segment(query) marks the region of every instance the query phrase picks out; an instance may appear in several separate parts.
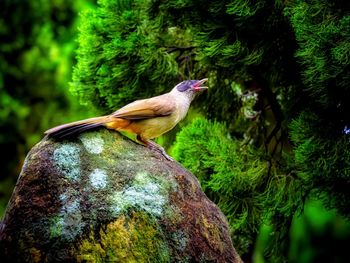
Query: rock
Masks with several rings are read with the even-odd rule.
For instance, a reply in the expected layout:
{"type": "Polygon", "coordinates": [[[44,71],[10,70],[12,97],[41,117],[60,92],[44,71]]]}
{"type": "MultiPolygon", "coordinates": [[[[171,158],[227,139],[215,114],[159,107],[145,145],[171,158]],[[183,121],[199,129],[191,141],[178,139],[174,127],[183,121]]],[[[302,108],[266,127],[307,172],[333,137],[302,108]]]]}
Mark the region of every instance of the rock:
{"type": "Polygon", "coordinates": [[[228,225],[224,216],[214,204],[203,193],[197,180],[194,176],[174,161],[168,161],[159,153],[137,144],[116,132],[101,129],[97,131],[85,133],[74,139],[59,142],[52,139],[44,139],[31,150],[27,157],[7,209],[0,231],[2,262],[122,262],[241,262],[231,243],[228,225]]]}

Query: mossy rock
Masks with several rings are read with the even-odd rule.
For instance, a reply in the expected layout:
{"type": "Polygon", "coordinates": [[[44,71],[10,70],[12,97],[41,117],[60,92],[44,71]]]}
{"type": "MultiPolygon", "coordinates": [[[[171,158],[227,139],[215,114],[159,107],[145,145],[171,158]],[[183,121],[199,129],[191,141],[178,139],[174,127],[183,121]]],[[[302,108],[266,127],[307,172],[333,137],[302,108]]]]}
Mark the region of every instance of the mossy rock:
{"type": "Polygon", "coordinates": [[[62,141],[44,139],[31,150],[27,157],[3,220],[0,235],[1,243],[2,261],[17,262],[241,262],[232,245],[227,221],[215,204],[210,201],[201,190],[198,180],[175,161],[168,161],[159,153],[137,144],[116,132],[102,130],[85,133],[74,139],[62,141]]]}

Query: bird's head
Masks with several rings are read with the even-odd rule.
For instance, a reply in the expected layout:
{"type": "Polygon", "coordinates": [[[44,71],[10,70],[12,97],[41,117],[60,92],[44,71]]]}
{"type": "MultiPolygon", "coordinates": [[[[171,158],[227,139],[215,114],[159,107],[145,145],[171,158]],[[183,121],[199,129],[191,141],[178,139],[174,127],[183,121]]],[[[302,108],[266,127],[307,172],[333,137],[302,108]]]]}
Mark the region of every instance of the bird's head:
{"type": "Polygon", "coordinates": [[[208,89],[208,87],[202,85],[209,79],[205,78],[201,80],[187,80],[182,82],[178,84],[174,87],[173,92],[180,93],[193,100],[196,94],[201,93],[201,92],[208,89]]]}

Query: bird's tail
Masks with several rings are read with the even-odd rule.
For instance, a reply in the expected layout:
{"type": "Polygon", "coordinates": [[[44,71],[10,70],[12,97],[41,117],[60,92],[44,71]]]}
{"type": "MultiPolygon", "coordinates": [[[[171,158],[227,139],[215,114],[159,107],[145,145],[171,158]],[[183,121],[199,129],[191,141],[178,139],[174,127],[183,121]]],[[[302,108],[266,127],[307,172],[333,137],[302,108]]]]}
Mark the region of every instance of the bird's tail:
{"type": "Polygon", "coordinates": [[[45,134],[49,137],[61,139],[67,138],[81,133],[84,131],[90,130],[99,127],[104,126],[105,123],[109,122],[110,119],[106,116],[102,116],[100,117],[96,117],[70,123],[57,126],[46,131],[45,134]]]}

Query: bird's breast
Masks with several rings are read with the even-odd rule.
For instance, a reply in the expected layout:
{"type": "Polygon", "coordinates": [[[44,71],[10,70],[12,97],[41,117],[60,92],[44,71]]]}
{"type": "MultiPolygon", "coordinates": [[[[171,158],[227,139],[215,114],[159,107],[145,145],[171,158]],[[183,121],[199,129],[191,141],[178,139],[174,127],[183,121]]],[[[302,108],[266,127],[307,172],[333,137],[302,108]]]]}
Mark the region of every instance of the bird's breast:
{"type": "Polygon", "coordinates": [[[181,121],[186,115],[190,106],[191,101],[186,97],[182,97],[178,96],[180,97],[176,97],[175,101],[177,106],[175,111],[174,112],[176,116],[177,120],[177,122],[181,121]]]}
{"type": "Polygon", "coordinates": [[[175,113],[172,114],[167,116],[151,118],[149,119],[134,121],[132,123],[128,128],[133,132],[139,134],[142,138],[147,139],[152,139],[158,137],[172,129],[178,122],[178,115],[175,113]]]}

